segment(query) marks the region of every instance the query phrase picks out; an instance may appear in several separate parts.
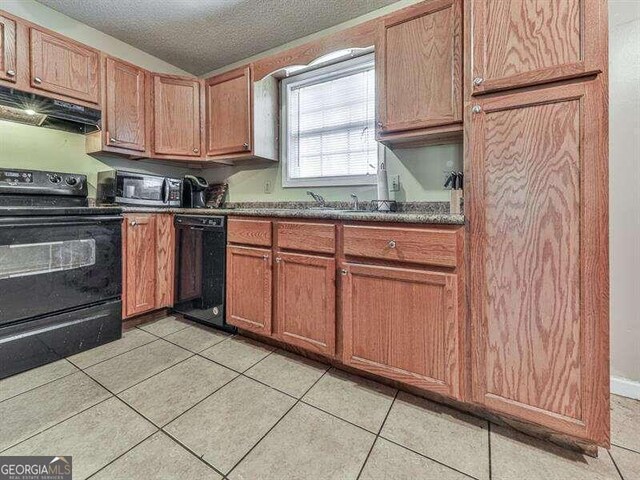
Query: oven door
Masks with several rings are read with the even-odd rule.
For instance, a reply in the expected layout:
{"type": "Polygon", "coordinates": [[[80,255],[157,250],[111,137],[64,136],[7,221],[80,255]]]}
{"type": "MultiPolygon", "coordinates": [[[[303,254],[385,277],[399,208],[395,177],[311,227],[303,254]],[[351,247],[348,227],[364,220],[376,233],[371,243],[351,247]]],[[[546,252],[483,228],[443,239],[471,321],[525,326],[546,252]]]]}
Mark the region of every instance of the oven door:
{"type": "Polygon", "coordinates": [[[122,289],[121,270],[121,216],[25,217],[0,218],[0,326],[30,318],[68,310],[83,306],[120,298],[122,289]]]}
{"type": "Polygon", "coordinates": [[[118,172],[116,180],[116,203],[121,204],[157,206],[168,206],[169,196],[169,190],[166,178],[162,177],[118,172]]]}

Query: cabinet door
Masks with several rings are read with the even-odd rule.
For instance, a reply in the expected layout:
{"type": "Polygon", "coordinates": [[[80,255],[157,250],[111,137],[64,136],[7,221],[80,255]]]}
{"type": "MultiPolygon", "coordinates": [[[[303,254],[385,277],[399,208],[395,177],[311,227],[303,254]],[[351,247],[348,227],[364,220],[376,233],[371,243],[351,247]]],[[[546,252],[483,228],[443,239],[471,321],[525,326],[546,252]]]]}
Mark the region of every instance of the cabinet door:
{"type": "Polygon", "coordinates": [[[470,90],[474,94],[543,83],[585,75],[600,71],[606,66],[607,4],[605,0],[521,0],[517,1],[495,0],[470,0],[470,26],[465,32],[470,38],[472,70],[470,90]]]}
{"type": "Polygon", "coordinates": [[[0,15],[0,79],[15,82],[17,73],[16,68],[16,22],[9,18],[0,15]]]}
{"type": "Polygon", "coordinates": [[[376,70],[378,89],[378,112],[379,118],[378,131],[385,132],[419,129],[460,122],[462,118],[462,27],[461,0],[433,0],[407,9],[385,20],[376,51],[376,70]]]}
{"type": "Polygon", "coordinates": [[[156,216],[157,268],[156,308],[169,307],[173,306],[174,300],[174,288],[175,242],[175,229],[173,223],[173,215],[169,214],[157,214],[156,216]]]}
{"type": "Polygon", "coordinates": [[[272,333],[271,323],[272,313],[272,281],[271,250],[243,247],[227,246],[227,281],[226,310],[227,322],[240,328],[267,335],[272,333]]]}
{"type": "Polygon", "coordinates": [[[451,397],[459,397],[460,353],[458,330],[458,277],[454,274],[369,265],[346,264],[342,280],[343,361],[347,364],[383,376],[451,397]]]}
{"type": "Polygon", "coordinates": [[[31,49],[31,87],[44,90],[93,103],[99,103],[99,52],[72,41],[58,37],[32,27],[30,31],[31,49]]]}
{"type": "Polygon", "coordinates": [[[251,68],[245,67],[207,80],[206,85],[207,117],[207,155],[217,155],[250,151],[252,147],[251,122],[251,68]]]}
{"type": "Polygon", "coordinates": [[[607,126],[606,89],[598,80],[497,97],[476,99],[478,113],[470,114],[470,164],[471,176],[469,196],[470,250],[470,309],[472,329],[473,374],[473,396],[475,401],[497,411],[579,437],[604,444],[608,442],[609,421],[608,292],[607,126]]]}
{"type": "Polygon", "coordinates": [[[316,256],[278,252],[276,259],[276,288],[277,308],[276,331],[278,338],[285,342],[331,356],[335,355],[335,331],[336,327],[335,304],[335,259],[316,256]]]}
{"type": "Polygon", "coordinates": [[[106,145],[137,151],[142,151],[146,150],[145,131],[146,124],[145,109],[145,100],[146,90],[145,79],[146,75],[145,71],[130,64],[122,62],[112,58],[106,58],[106,91],[105,104],[106,145]]]}
{"type": "Polygon", "coordinates": [[[156,272],[157,268],[156,246],[156,215],[126,215],[124,223],[123,262],[124,273],[123,278],[123,294],[125,310],[125,317],[130,317],[156,308],[156,272]]]}
{"type": "Polygon", "coordinates": [[[154,150],[156,154],[196,157],[200,156],[201,129],[200,118],[200,85],[198,80],[193,79],[154,75],[154,150]]]}

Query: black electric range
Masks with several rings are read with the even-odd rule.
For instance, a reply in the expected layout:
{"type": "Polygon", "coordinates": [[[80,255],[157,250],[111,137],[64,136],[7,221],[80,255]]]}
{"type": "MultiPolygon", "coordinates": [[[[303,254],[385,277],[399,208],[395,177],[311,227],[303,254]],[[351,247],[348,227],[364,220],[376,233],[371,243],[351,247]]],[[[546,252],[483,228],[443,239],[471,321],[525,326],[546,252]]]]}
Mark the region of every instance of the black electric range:
{"type": "Polygon", "coordinates": [[[0,379],[121,338],[121,300],[122,282],[121,227],[122,217],[120,208],[92,208],[88,206],[86,175],[13,169],[0,169],[0,379]]]}

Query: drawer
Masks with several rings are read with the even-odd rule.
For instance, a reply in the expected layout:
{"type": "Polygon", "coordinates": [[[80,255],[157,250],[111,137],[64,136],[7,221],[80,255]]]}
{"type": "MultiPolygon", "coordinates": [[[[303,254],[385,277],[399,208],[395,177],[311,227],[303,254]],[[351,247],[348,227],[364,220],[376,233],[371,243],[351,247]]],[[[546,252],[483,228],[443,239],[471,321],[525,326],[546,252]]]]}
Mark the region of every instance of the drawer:
{"type": "Polygon", "coordinates": [[[353,256],[440,266],[447,267],[456,267],[458,263],[458,230],[401,228],[370,226],[345,225],[343,229],[344,241],[344,255],[353,256]]]}
{"type": "Polygon", "coordinates": [[[227,224],[227,239],[229,243],[270,247],[272,244],[272,236],[271,221],[267,220],[258,220],[229,217],[227,224]]]}
{"type": "Polygon", "coordinates": [[[331,254],[335,253],[335,225],[322,223],[284,222],[277,223],[277,246],[282,249],[288,249],[331,254]]]}

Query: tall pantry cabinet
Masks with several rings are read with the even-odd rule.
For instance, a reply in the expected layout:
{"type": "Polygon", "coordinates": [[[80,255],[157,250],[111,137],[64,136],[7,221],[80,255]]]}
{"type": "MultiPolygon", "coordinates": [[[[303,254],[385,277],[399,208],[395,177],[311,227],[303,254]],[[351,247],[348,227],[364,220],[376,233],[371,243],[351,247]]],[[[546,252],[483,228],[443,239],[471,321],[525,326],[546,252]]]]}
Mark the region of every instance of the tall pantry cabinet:
{"type": "Polygon", "coordinates": [[[606,2],[602,0],[530,1],[466,0],[465,155],[470,283],[469,287],[472,353],[472,401],[501,414],[546,427],[567,436],[609,446],[608,279],[608,175],[606,2]]]}

